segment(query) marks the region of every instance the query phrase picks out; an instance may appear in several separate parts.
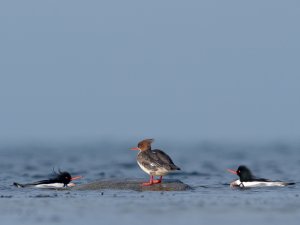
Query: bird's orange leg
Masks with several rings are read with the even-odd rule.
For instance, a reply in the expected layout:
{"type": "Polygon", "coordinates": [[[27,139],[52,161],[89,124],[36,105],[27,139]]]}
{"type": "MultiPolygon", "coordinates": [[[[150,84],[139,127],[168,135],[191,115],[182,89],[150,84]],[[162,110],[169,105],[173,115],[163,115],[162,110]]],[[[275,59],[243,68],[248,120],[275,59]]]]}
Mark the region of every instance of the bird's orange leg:
{"type": "Polygon", "coordinates": [[[153,180],[153,183],[156,184],[163,182],[162,181],[162,177],[161,175],[159,180],[153,180]]]}
{"type": "Polygon", "coordinates": [[[153,180],[153,176],[151,174],[150,179],[150,181],[148,182],[142,183],[142,186],[149,186],[154,184],[153,180]]]}

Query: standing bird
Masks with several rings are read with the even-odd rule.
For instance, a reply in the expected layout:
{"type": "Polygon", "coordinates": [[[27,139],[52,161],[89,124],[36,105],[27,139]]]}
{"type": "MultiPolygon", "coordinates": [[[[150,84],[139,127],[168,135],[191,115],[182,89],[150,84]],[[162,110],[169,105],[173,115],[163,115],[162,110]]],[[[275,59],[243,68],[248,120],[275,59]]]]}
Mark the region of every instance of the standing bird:
{"type": "Polygon", "coordinates": [[[14,186],[21,188],[29,187],[34,188],[58,188],[71,187],[76,185],[74,183],[70,183],[71,181],[76,180],[82,178],[82,176],[79,176],[73,177],[67,172],[63,172],[59,171],[58,173],[54,172],[55,177],[45,180],[43,180],[31,183],[23,184],[17,183],[13,183],[14,186]]]}
{"type": "Polygon", "coordinates": [[[290,183],[279,181],[274,181],[267,179],[263,178],[259,178],[253,175],[251,171],[246,166],[240,165],[236,171],[235,170],[227,169],[229,172],[234,174],[238,175],[240,179],[232,182],[230,185],[232,187],[239,187],[243,188],[248,187],[267,187],[265,186],[272,187],[277,186],[281,187],[294,184],[296,183],[290,183]]]}
{"type": "Polygon", "coordinates": [[[142,184],[142,186],[149,186],[155,184],[161,183],[162,181],[162,177],[172,171],[179,170],[181,169],[175,165],[172,160],[167,154],[162,151],[157,149],[153,150],[151,150],[151,143],[155,140],[153,139],[145,139],[138,143],[138,147],[132,148],[130,149],[133,150],[138,150],[139,152],[137,156],[137,162],[141,169],[145,172],[150,175],[150,181],[142,184]],[[154,176],[160,176],[159,180],[154,180],[154,176]]]}

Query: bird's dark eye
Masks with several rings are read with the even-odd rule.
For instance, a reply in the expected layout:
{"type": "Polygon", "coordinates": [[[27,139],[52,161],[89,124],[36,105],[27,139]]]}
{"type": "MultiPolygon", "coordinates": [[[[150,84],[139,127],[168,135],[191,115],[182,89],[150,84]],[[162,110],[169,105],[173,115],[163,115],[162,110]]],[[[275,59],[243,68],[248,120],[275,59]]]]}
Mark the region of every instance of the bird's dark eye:
{"type": "Polygon", "coordinates": [[[68,179],[68,177],[64,177],[67,179],[68,179]]]}

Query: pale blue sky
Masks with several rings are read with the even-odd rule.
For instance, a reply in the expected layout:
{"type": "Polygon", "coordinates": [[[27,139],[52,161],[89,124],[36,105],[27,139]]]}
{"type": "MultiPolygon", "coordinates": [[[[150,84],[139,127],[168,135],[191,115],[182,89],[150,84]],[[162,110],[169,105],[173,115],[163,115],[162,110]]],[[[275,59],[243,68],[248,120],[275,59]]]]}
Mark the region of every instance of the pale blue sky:
{"type": "Polygon", "coordinates": [[[0,139],[35,139],[94,138],[107,137],[140,139],[144,137],[202,140],[250,140],[298,139],[300,135],[300,33],[299,25],[300,17],[300,1],[294,1],[138,1],[0,1],[0,139]]]}

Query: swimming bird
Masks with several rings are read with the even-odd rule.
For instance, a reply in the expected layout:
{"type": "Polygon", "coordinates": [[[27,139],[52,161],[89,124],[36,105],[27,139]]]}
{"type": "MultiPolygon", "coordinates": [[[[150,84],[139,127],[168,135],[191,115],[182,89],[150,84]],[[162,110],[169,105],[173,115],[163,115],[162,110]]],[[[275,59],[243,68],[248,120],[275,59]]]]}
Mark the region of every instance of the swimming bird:
{"type": "Polygon", "coordinates": [[[137,162],[141,169],[145,172],[150,175],[150,181],[148,182],[142,183],[142,186],[147,186],[160,183],[162,182],[162,177],[172,171],[180,170],[180,168],[174,164],[172,160],[166,153],[161,150],[157,149],[153,150],[151,149],[151,145],[154,140],[155,139],[146,139],[144,140],[143,140],[138,143],[138,147],[132,148],[130,149],[133,150],[138,150],[139,152],[137,156],[137,162]],[[154,179],[154,176],[159,176],[161,177],[157,180],[154,179]]]}
{"type": "Polygon", "coordinates": [[[243,165],[240,165],[236,171],[231,169],[227,169],[229,172],[235,174],[239,176],[239,180],[238,180],[231,182],[230,186],[233,187],[247,188],[248,187],[272,187],[278,186],[276,187],[281,187],[289,185],[293,185],[296,183],[291,183],[279,181],[274,181],[267,179],[263,178],[259,178],[253,175],[249,168],[243,165]]]}
{"type": "Polygon", "coordinates": [[[54,172],[56,177],[45,180],[43,180],[31,183],[23,184],[17,183],[13,183],[14,186],[21,188],[29,187],[34,188],[58,188],[71,187],[76,185],[74,183],[70,183],[71,181],[76,180],[82,178],[82,176],[79,176],[73,177],[67,172],[63,172],[59,171],[58,173],[54,172]]]}

